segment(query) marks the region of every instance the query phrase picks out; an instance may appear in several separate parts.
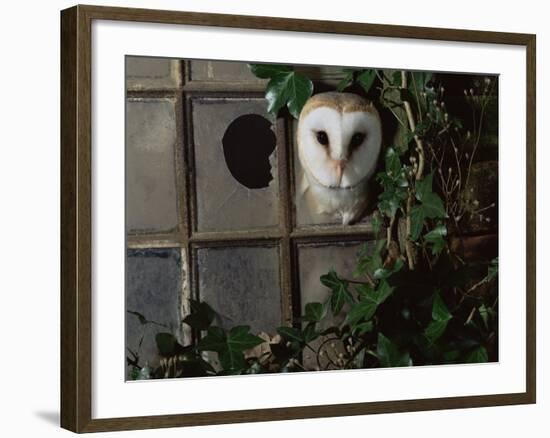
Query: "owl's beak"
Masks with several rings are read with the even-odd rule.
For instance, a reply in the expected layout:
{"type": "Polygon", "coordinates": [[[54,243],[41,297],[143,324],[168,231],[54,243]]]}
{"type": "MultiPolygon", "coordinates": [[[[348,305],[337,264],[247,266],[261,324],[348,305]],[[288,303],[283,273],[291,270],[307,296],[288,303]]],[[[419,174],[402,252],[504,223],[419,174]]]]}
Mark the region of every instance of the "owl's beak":
{"type": "Polygon", "coordinates": [[[347,162],[346,160],[335,160],[334,162],[336,178],[337,180],[337,187],[339,187],[340,186],[344,170],[345,167],[347,162]]]}

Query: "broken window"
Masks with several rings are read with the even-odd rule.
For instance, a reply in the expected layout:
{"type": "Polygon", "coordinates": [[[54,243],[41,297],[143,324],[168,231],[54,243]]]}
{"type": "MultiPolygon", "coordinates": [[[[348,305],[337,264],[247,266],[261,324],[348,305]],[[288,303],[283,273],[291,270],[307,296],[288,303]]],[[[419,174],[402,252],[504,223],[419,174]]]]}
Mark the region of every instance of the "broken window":
{"type": "Polygon", "coordinates": [[[240,183],[250,189],[259,189],[268,187],[273,178],[270,158],[275,149],[276,139],[271,122],[262,116],[255,114],[246,114],[238,117],[227,127],[222,140],[225,162],[233,177],[240,183]]]}
{"type": "Polygon", "coordinates": [[[196,226],[197,231],[222,231],[272,227],[278,225],[278,179],[276,137],[266,113],[266,101],[261,99],[196,98],[191,101],[193,134],[193,150],[195,170],[196,226]]]}
{"type": "MultiPolygon", "coordinates": [[[[189,298],[205,301],[219,314],[214,324],[227,328],[250,324],[253,333],[266,332],[273,337],[278,326],[299,324],[306,302],[324,300],[329,292],[318,279],[333,267],[339,274],[352,276],[356,253],[361,243],[372,236],[367,222],[351,227],[309,216],[297,192],[300,167],[295,151],[292,121],[283,117],[276,120],[266,112],[265,81],[256,80],[244,63],[169,60],[142,58],[129,61],[128,93],[126,139],[127,163],[127,292],[126,301],[127,315],[127,347],[133,351],[140,349],[142,359],[154,365],[158,358],[154,337],[157,332],[171,332],[185,345],[192,338],[189,327],[181,322],[190,310],[189,298]],[[180,82],[165,79],[180,66],[180,82]],[[147,336],[141,336],[143,318],[160,323],[145,324],[147,336]]],[[[338,80],[331,69],[318,73],[330,81],[338,80]]],[[[305,356],[306,363],[313,366],[318,358],[305,356]]]]}

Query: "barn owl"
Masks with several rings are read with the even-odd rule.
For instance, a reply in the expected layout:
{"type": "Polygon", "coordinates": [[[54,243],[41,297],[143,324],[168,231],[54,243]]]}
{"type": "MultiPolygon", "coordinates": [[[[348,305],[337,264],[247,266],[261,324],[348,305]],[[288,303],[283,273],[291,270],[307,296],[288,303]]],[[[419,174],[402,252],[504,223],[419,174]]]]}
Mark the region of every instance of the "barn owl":
{"type": "Polygon", "coordinates": [[[381,122],[378,112],[372,103],[353,93],[327,92],[315,95],[306,102],[299,116],[297,135],[298,154],[303,173],[299,181],[299,193],[304,196],[312,214],[327,215],[347,225],[358,219],[367,206],[368,181],[374,173],[381,148],[382,136],[381,122]]]}

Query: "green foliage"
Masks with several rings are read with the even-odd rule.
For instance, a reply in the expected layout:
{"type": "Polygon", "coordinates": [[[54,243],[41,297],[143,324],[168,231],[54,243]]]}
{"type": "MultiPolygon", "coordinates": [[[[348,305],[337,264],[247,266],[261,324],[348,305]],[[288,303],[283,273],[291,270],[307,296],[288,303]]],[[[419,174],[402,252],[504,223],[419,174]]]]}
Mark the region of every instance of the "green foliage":
{"type": "Polygon", "coordinates": [[[347,315],[346,323],[350,325],[352,329],[356,329],[358,324],[361,323],[368,322],[374,315],[379,305],[380,305],[390,296],[394,289],[384,280],[379,282],[375,288],[368,285],[364,284],[357,288],[359,298],[359,302],[353,305],[347,315]]]}
{"type": "Polygon", "coordinates": [[[452,319],[452,315],[447,308],[440,295],[438,291],[434,296],[433,302],[432,313],[432,320],[426,328],[424,333],[430,342],[433,343],[439,339],[444,333],[449,321],[452,319]]]}
{"type": "Polygon", "coordinates": [[[373,84],[376,77],[376,71],[371,69],[367,69],[367,70],[360,72],[357,76],[356,81],[362,86],[365,91],[365,92],[369,92],[373,84]]]}
{"type": "Polygon", "coordinates": [[[382,214],[391,219],[395,216],[397,212],[402,206],[402,204],[407,198],[409,183],[407,178],[407,174],[409,170],[407,167],[402,166],[398,153],[391,147],[387,149],[385,156],[385,171],[378,174],[377,179],[382,185],[383,191],[379,196],[378,208],[382,214]]]}
{"type": "Polygon", "coordinates": [[[438,256],[446,245],[445,237],[447,236],[447,230],[444,224],[439,223],[429,232],[424,235],[424,239],[431,247],[432,254],[438,256]]]}
{"type": "Polygon", "coordinates": [[[236,372],[240,372],[246,367],[246,363],[243,352],[256,346],[264,342],[261,338],[251,334],[249,326],[238,326],[233,328],[227,333],[220,327],[213,326],[208,328],[207,335],[198,343],[197,348],[200,351],[212,351],[218,353],[219,359],[224,371],[236,372]]]}
{"type": "Polygon", "coordinates": [[[313,302],[311,303],[307,303],[305,307],[305,315],[303,318],[304,321],[315,322],[313,323],[319,322],[326,316],[327,310],[327,306],[317,302],[313,302]]]}
{"type": "Polygon", "coordinates": [[[251,64],[250,68],[253,74],[260,78],[269,79],[266,89],[265,97],[268,103],[268,112],[276,116],[282,108],[286,106],[293,117],[297,119],[306,101],[313,94],[313,85],[312,81],[303,75],[294,71],[291,67],[282,65],[251,64]]]}
{"type": "Polygon", "coordinates": [[[396,345],[389,339],[380,332],[378,335],[377,350],[377,354],[381,367],[400,367],[412,365],[409,353],[407,352],[400,351],[396,345]]]}
{"type": "Polygon", "coordinates": [[[335,271],[331,269],[328,274],[321,276],[320,280],[323,285],[331,289],[330,307],[333,315],[337,315],[341,310],[343,306],[346,302],[353,303],[353,298],[348,288],[348,282],[338,277],[335,271]]]}
{"type": "Polygon", "coordinates": [[[498,257],[496,257],[496,258],[492,260],[490,265],[488,269],[488,272],[486,277],[487,281],[490,281],[494,279],[498,274],[498,257]]]}
{"type": "Polygon", "coordinates": [[[488,354],[486,349],[482,346],[478,346],[468,354],[465,360],[468,363],[483,363],[488,362],[488,354]]]}
{"type": "Polygon", "coordinates": [[[157,333],[155,338],[157,346],[159,353],[163,356],[171,356],[177,353],[179,345],[175,337],[171,333],[167,333],[163,332],[164,333],[157,333]]]}
{"type": "Polygon", "coordinates": [[[185,317],[183,321],[192,328],[198,330],[206,330],[212,323],[216,317],[216,313],[207,303],[194,300],[190,300],[191,313],[185,317]]]}
{"type": "Polygon", "coordinates": [[[383,267],[383,262],[381,252],[384,248],[386,244],[385,239],[381,239],[376,241],[375,247],[372,251],[369,244],[365,244],[361,249],[358,254],[357,266],[354,275],[357,277],[369,272],[375,272],[383,267]]]}
{"type": "Polygon", "coordinates": [[[257,77],[261,79],[270,79],[279,74],[289,73],[293,71],[292,67],[284,65],[272,64],[249,64],[249,67],[252,73],[257,77]]]}
{"type": "Polygon", "coordinates": [[[302,342],[304,341],[304,337],[299,329],[292,327],[279,327],[277,330],[278,334],[279,334],[285,339],[289,341],[293,341],[302,342]]]}
{"type": "Polygon", "coordinates": [[[372,69],[344,69],[343,71],[345,74],[344,78],[341,80],[337,86],[337,91],[344,91],[348,87],[354,83],[358,83],[363,89],[367,93],[370,91],[375,81],[377,74],[376,70],[372,69]]]}

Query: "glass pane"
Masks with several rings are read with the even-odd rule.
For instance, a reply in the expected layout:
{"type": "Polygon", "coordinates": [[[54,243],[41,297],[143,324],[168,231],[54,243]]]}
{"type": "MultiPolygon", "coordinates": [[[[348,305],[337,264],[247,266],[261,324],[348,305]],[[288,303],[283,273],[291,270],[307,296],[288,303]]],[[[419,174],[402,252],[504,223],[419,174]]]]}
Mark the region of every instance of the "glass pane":
{"type": "Polygon", "coordinates": [[[241,62],[215,61],[205,61],[197,60],[195,61],[191,61],[190,76],[192,81],[208,81],[249,82],[261,83],[262,81],[253,75],[248,67],[247,63],[241,62]]]}
{"type": "Polygon", "coordinates": [[[126,220],[128,230],[149,231],[168,231],[176,228],[178,224],[176,194],[174,149],[176,142],[176,130],[175,99],[128,99],[126,107],[126,220]]]}
{"type": "Polygon", "coordinates": [[[128,350],[136,353],[139,358],[139,363],[142,367],[147,363],[151,366],[158,366],[159,358],[155,340],[155,335],[160,332],[168,332],[180,337],[180,313],[179,309],[181,300],[181,258],[179,249],[129,249],[127,252],[126,269],[126,340],[127,354],[132,357],[128,350]]]}
{"type": "Polygon", "coordinates": [[[204,248],[197,250],[198,284],[200,299],[206,301],[220,315],[221,321],[216,322],[225,328],[229,328],[239,325],[250,325],[253,333],[266,332],[274,335],[276,327],[282,325],[282,306],[279,267],[279,253],[277,247],[242,247],[204,248]]]}
{"type": "Polygon", "coordinates": [[[278,224],[278,185],[276,147],[276,137],[266,111],[266,103],[264,99],[201,99],[193,102],[193,122],[198,231],[212,231],[235,230],[270,227],[278,224]]]}
{"type": "MultiPolygon", "coordinates": [[[[364,243],[359,241],[351,243],[338,243],[299,245],[298,252],[301,310],[304,315],[306,304],[312,302],[325,302],[331,290],[321,284],[320,277],[328,272],[332,267],[341,278],[353,279],[353,273],[356,267],[357,253],[364,243]]],[[[323,352],[321,357],[307,349],[304,353],[304,364],[313,370],[319,367],[323,369],[331,367],[328,362],[329,358],[336,361],[339,353],[343,353],[345,346],[339,341],[329,342],[330,337],[321,337],[310,344],[314,350],[323,352]],[[324,343],[323,349],[317,349],[324,343]]],[[[334,325],[338,325],[343,322],[347,306],[344,306],[343,311],[334,318],[330,312],[323,322],[319,326],[322,330],[334,325]]]]}
{"type": "Polygon", "coordinates": [[[163,58],[140,57],[128,56],[126,59],[126,70],[127,88],[130,90],[170,89],[174,89],[180,87],[181,77],[181,62],[178,60],[163,58]]]}

